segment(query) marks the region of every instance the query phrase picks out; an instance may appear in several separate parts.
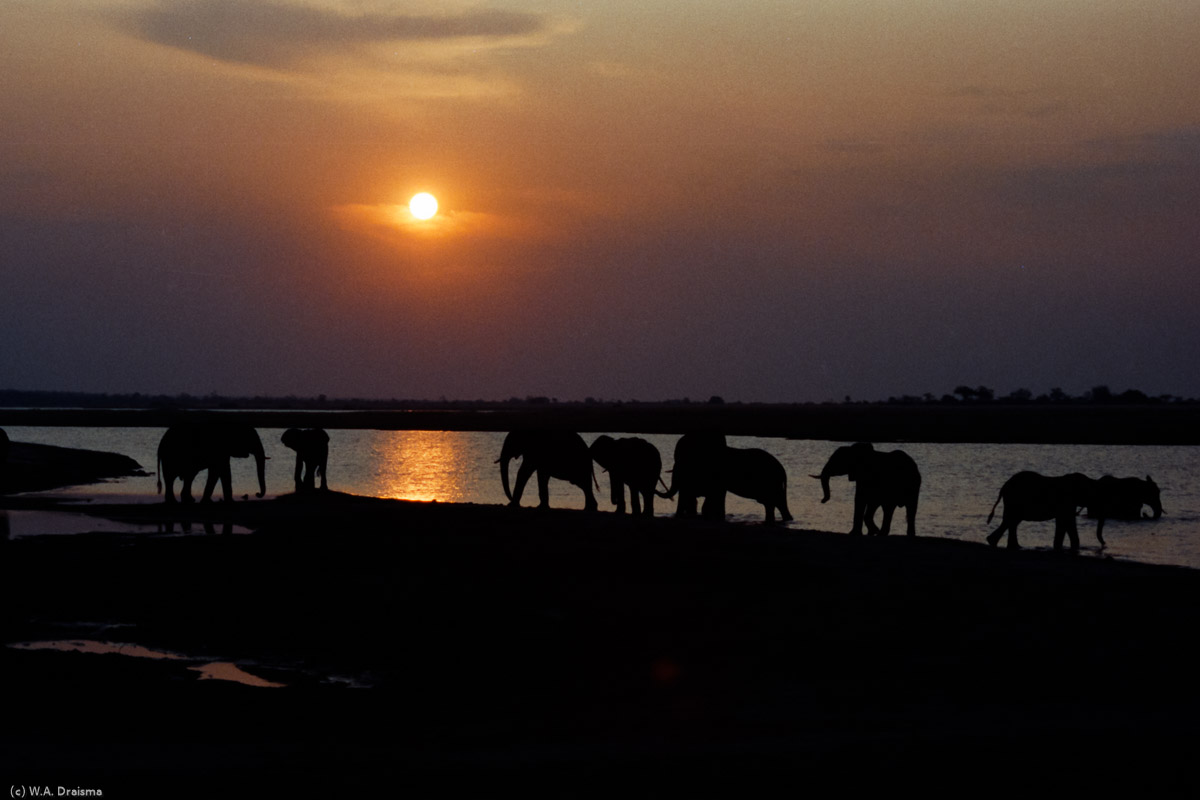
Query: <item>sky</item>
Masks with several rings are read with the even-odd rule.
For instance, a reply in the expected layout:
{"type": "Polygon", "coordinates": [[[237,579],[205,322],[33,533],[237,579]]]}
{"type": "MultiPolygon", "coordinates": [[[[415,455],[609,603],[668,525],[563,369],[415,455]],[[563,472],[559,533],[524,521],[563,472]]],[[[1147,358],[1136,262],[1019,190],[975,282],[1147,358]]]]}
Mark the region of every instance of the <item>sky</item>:
{"type": "Polygon", "coordinates": [[[1200,47],[1200,3],[1177,0],[854,0],[676,0],[401,2],[378,0],[4,0],[0,19],[0,389],[428,399],[708,399],[797,402],[948,393],[960,385],[1081,393],[1095,386],[1200,397],[1200,47]],[[409,197],[424,190],[439,198],[439,215],[422,223],[407,211],[409,197]]]}

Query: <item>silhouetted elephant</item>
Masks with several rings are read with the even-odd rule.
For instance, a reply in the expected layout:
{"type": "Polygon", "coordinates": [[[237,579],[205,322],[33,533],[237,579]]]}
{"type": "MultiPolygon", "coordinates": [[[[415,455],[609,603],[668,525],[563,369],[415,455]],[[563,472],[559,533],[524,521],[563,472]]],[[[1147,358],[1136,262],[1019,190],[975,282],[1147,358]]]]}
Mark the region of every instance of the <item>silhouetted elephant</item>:
{"type": "Polygon", "coordinates": [[[706,433],[684,434],[676,445],[671,487],[659,496],[670,499],[678,492],[680,497],[677,516],[695,515],[697,497],[706,497],[700,516],[707,518],[725,519],[725,493],[729,492],[762,503],[766,522],[774,522],[777,508],[783,522],[792,520],[786,497],[786,472],[781,463],[770,453],[758,448],[735,448],[727,446],[723,435],[706,433]]]}
{"type": "Polygon", "coordinates": [[[997,506],[1003,499],[1004,507],[1001,526],[987,536],[988,544],[995,547],[1007,529],[1008,535],[1007,548],[1018,549],[1017,527],[1021,521],[1038,521],[1055,520],[1054,550],[1062,550],[1064,535],[1069,536],[1072,550],[1078,550],[1079,546],[1076,518],[1078,508],[1096,503],[1098,482],[1080,473],[1072,473],[1057,477],[1050,477],[1024,470],[1014,475],[1003,485],[987,519],[990,525],[997,506]]]}
{"type": "Polygon", "coordinates": [[[688,433],[680,437],[675,446],[671,483],[666,493],[658,493],[662,498],[671,499],[678,493],[679,497],[676,516],[681,517],[697,516],[697,499],[704,497],[705,501],[700,511],[700,517],[712,519],[725,519],[725,490],[723,482],[723,458],[727,445],[724,435],[715,433],[688,433]]]}
{"type": "Polygon", "coordinates": [[[319,469],[321,480],[320,490],[327,490],[327,469],[329,437],[325,430],[317,428],[311,429],[290,428],[283,433],[281,440],[284,445],[297,453],[294,473],[295,493],[312,492],[316,490],[315,476],[319,469]]]}
{"type": "Polygon", "coordinates": [[[184,502],[192,502],[191,485],[197,473],[206,469],[208,473],[202,501],[210,501],[217,481],[221,481],[225,502],[232,502],[230,457],[242,458],[255,456],[259,489],[255,496],[261,498],[265,493],[265,455],[257,431],[251,426],[231,421],[212,421],[174,425],[167,430],[160,441],[157,453],[158,477],[158,490],[162,491],[165,482],[165,500],[169,503],[175,502],[173,484],[176,477],[182,480],[180,499],[184,502]]]}
{"type": "Polygon", "coordinates": [[[532,429],[521,429],[510,432],[505,439],[500,457],[496,462],[500,464],[503,489],[512,506],[519,506],[525,485],[530,477],[536,470],[539,496],[539,507],[549,508],[549,479],[554,478],[565,480],[584,490],[585,510],[592,511],[598,509],[592,488],[595,479],[592,466],[592,457],[587,445],[578,433],[532,429]],[[522,458],[512,491],[509,482],[509,461],[515,458],[522,458]]]}
{"type": "Polygon", "coordinates": [[[907,536],[915,536],[915,520],[921,483],[921,475],[913,459],[902,451],[876,451],[870,443],[858,443],[837,448],[828,460],[820,475],[811,476],[821,481],[823,495],[822,504],[830,500],[829,479],[834,476],[845,475],[856,484],[851,535],[861,535],[864,522],[869,535],[888,535],[895,507],[906,508],[907,536]],[[880,507],[883,511],[882,526],[876,527],[874,520],[875,513],[880,507]]]}
{"type": "Polygon", "coordinates": [[[1102,529],[1106,519],[1136,520],[1141,519],[1159,519],[1163,513],[1159,487],[1148,474],[1145,479],[1133,478],[1118,478],[1106,474],[1098,480],[1095,502],[1087,506],[1087,516],[1098,519],[1097,528],[1097,537],[1103,545],[1102,529]],[[1153,512],[1153,517],[1144,514],[1142,510],[1143,506],[1149,506],[1153,512]]]}
{"type": "Polygon", "coordinates": [[[616,507],[617,513],[625,514],[625,485],[630,489],[632,515],[654,516],[653,504],[657,486],[661,479],[661,457],[656,447],[645,439],[634,437],[617,439],[601,434],[590,447],[592,459],[609,473],[611,484],[611,501],[616,507]]]}

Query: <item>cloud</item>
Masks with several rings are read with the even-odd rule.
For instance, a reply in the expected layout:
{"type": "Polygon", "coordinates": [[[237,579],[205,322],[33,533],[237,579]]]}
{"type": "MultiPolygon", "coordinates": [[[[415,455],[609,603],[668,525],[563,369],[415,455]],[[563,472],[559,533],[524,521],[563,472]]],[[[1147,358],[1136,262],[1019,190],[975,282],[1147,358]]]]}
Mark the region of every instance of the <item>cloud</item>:
{"type": "Polygon", "coordinates": [[[477,9],[450,14],[426,15],[378,12],[350,15],[308,5],[295,5],[276,2],[246,3],[239,0],[162,0],[153,6],[128,12],[121,19],[123,27],[145,40],[228,62],[275,68],[290,68],[313,56],[344,53],[379,44],[403,42],[413,44],[482,40],[494,44],[519,44],[526,38],[549,32],[550,22],[544,15],[495,9],[477,9]]]}

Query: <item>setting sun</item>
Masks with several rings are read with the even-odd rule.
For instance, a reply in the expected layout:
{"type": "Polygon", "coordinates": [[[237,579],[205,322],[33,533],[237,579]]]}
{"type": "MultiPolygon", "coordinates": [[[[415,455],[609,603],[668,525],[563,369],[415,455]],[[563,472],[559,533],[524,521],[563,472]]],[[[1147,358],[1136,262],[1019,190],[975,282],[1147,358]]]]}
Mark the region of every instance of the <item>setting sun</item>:
{"type": "Polygon", "coordinates": [[[410,211],[415,218],[422,220],[427,220],[433,217],[437,213],[438,207],[438,200],[431,194],[422,192],[417,194],[411,198],[409,205],[410,211]]]}

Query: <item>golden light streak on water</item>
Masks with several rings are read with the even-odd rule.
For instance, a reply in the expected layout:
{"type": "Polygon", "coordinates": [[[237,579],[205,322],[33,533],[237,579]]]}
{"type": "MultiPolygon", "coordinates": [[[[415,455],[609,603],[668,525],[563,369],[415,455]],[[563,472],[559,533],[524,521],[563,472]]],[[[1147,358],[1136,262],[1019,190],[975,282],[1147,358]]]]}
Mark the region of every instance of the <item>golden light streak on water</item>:
{"type": "Polygon", "coordinates": [[[380,437],[380,443],[373,449],[380,496],[389,498],[418,501],[463,502],[468,499],[464,478],[473,467],[470,448],[465,444],[462,433],[430,431],[393,432],[380,437]]]}

